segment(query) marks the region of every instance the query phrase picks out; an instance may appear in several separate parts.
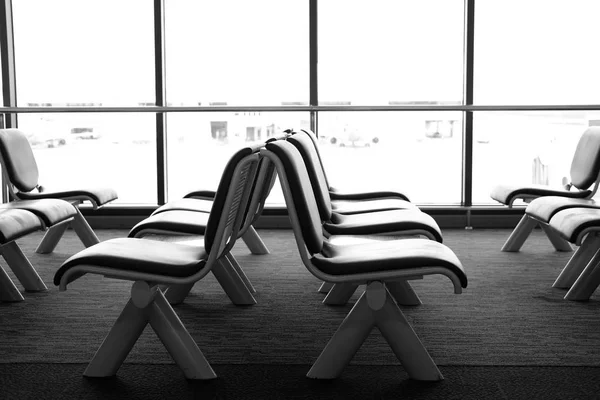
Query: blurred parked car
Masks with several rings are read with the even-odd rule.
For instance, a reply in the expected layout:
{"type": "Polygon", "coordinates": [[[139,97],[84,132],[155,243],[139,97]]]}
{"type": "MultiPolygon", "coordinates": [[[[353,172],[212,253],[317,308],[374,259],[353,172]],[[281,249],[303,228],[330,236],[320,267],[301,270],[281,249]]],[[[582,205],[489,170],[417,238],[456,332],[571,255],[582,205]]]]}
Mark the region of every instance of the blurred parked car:
{"type": "Polygon", "coordinates": [[[30,143],[33,148],[53,148],[65,145],[67,144],[67,139],[61,135],[55,134],[48,132],[40,131],[42,132],[26,132],[26,136],[30,143]]]}
{"type": "Polygon", "coordinates": [[[71,128],[71,134],[72,134],[74,138],[87,140],[88,139],[97,139],[101,137],[100,133],[94,132],[94,128],[88,127],[78,127],[76,128],[71,128]]]}

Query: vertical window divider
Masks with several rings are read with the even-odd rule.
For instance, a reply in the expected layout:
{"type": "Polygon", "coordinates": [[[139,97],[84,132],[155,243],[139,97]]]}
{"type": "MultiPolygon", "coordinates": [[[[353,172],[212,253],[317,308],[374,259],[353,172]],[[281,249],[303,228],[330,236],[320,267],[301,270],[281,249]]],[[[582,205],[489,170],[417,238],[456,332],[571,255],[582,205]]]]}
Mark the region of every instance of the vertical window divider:
{"type": "MultiPolygon", "coordinates": [[[[0,0],[0,57],[1,79],[3,80],[2,91],[3,106],[8,107],[17,107],[16,90],[16,81],[13,24],[12,11],[12,0],[0,0]]],[[[0,129],[17,127],[17,113],[6,113],[1,115],[0,122],[0,129]]],[[[5,174],[2,174],[2,180],[1,191],[2,203],[9,202],[8,187],[8,183],[5,178],[5,174]]]]}
{"type": "MultiPolygon", "coordinates": [[[[463,115],[464,120],[463,129],[463,147],[462,206],[466,208],[467,214],[466,229],[471,227],[470,209],[472,205],[473,145],[473,111],[466,110],[463,115]]],[[[475,0],[465,0],[465,23],[464,64],[464,90],[463,97],[464,105],[469,106],[473,105],[474,77],[474,50],[475,0]]]]}
{"type": "MultiPolygon", "coordinates": [[[[318,0],[310,0],[309,5],[309,104],[312,108],[318,106],[318,10],[318,0]]],[[[318,135],[318,112],[314,110],[310,110],[310,129],[318,135]]]]}
{"type": "MultiPolygon", "coordinates": [[[[155,104],[160,107],[164,107],[167,105],[165,84],[166,80],[165,57],[165,14],[164,0],[154,0],[154,26],[155,70],[155,85],[156,99],[155,104]]],[[[163,205],[166,201],[168,197],[167,188],[167,178],[168,180],[166,155],[167,149],[167,140],[166,136],[167,118],[166,112],[162,111],[156,113],[156,142],[157,172],[156,176],[157,180],[157,199],[158,205],[163,205]]]]}

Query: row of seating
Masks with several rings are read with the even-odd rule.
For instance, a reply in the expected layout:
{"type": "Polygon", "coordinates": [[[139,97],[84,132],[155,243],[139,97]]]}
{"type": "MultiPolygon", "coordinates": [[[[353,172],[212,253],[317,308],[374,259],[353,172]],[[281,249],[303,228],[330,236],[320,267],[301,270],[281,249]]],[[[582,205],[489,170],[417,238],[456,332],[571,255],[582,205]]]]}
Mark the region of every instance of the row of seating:
{"type": "MultiPolygon", "coordinates": [[[[25,134],[17,129],[0,129],[0,158],[4,179],[8,184],[9,202],[0,205],[0,252],[10,268],[26,291],[33,292],[48,290],[46,286],[15,241],[35,231],[42,230],[47,231],[35,252],[43,254],[52,252],[69,226],[74,230],[85,246],[95,245],[99,240],[77,207],[84,202],[90,202],[95,210],[117,198],[116,192],[110,188],[95,187],[54,190],[47,189],[40,184],[38,167],[31,147],[25,134]]],[[[0,301],[14,302],[25,300],[6,272],[0,266],[0,301]]]]}
{"type": "Polygon", "coordinates": [[[583,133],[578,143],[571,163],[570,177],[562,189],[543,185],[524,185],[504,184],[496,186],[490,196],[497,201],[510,207],[518,200],[524,200],[528,203],[523,216],[502,248],[502,251],[514,252],[519,251],[526,240],[536,226],[540,226],[557,251],[573,251],[572,245],[579,246],[553,284],[554,288],[568,289],[565,300],[588,300],[600,284],[600,204],[593,198],[600,184],[600,127],[592,126],[583,133]]]}
{"type": "Polygon", "coordinates": [[[443,379],[442,375],[397,305],[419,300],[407,281],[441,273],[449,278],[456,294],[467,286],[467,276],[458,258],[442,241],[441,232],[435,221],[400,196],[404,209],[386,209],[390,193],[380,202],[373,199],[364,201],[340,199],[339,208],[343,205],[351,209],[348,214],[335,213],[329,187],[317,173],[322,166],[309,132],[290,132],[280,137],[242,149],[235,153],[226,166],[216,192],[203,199],[198,207],[191,201],[185,201],[187,209],[179,209],[170,204],[132,229],[128,237],[108,240],[89,247],[66,260],[55,274],[54,282],[62,291],[73,281],[88,273],[132,281],[131,298],[84,373],[88,376],[103,377],[115,374],[147,324],[153,328],[186,377],[192,379],[213,379],[216,374],[175,313],[172,305],[184,300],[191,287],[209,273],[213,274],[234,304],[254,304],[253,289],[242,268],[230,253],[237,239],[244,236],[262,210],[266,197],[277,175],[281,184],[301,259],[306,268],[318,279],[333,287],[328,296],[332,305],[346,302],[359,285],[366,285],[366,289],[311,368],[306,376],[322,379],[337,378],[374,327],[378,327],[412,379],[433,381],[443,379]],[[364,239],[361,244],[336,242],[335,237],[382,233],[398,235],[402,240],[385,241],[364,239]],[[202,241],[157,241],[147,239],[152,236],[141,232],[157,233],[196,234],[202,241]],[[201,207],[210,203],[210,213],[202,212],[201,207]],[[196,221],[189,218],[194,213],[202,214],[196,221]],[[369,211],[369,207],[378,205],[379,211],[369,211]],[[188,224],[184,230],[177,231],[183,222],[188,224]]]}

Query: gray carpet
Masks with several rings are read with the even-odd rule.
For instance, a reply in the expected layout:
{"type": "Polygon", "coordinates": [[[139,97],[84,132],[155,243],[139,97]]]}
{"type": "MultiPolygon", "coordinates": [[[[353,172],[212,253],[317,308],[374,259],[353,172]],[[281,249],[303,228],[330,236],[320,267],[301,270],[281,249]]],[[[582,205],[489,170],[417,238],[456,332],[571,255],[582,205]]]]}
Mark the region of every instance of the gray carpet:
{"type": "MultiPolygon", "coordinates": [[[[554,280],[571,253],[556,253],[540,231],[535,231],[520,253],[501,253],[499,249],[509,232],[505,230],[444,230],[445,243],[455,251],[465,266],[469,279],[469,287],[460,295],[454,295],[450,282],[446,277],[432,276],[412,283],[424,304],[417,307],[403,307],[403,311],[439,366],[600,366],[600,296],[597,292],[588,303],[563,301],[564,291],[550,288],[554,280]]],[[[178,314],[211,364],[272,364],[311,365],[353,304],[334,308],[321,304],[322,294],[317,293],[318,281],[302,266],[291,230],[259,230],[271,252],[268,256],[252,256],[241,241],[233,251],[257,290],[257,304],[250,307],[235,307],[228,299],[212,276],[197,283],[186,303],[176,307],[178,314]]],[[[85,363],[90,360],[127,300],[131,283],[88,275],[71,284],[67,292],[60,292],[51,283],[54,272],[63,260],[83,247],[72,231],[68,231],[52,255],[38,255],[33,252],[42,234],[32,235],[19,243],[51,290],[43,293],[24,293],[26,301],[19,303],[0,303],[0,363],[85,363]]],[[[152,331],[148,327],[125,363],[171,364],[172,360],[152,331]]],[[[378,331],[374,331],[352,361],[354,365],[395,365],[399,364],[378,331]]],[[[126,235],[122,230],[103,230],[97,232],[101,240],[126,235]]]]}

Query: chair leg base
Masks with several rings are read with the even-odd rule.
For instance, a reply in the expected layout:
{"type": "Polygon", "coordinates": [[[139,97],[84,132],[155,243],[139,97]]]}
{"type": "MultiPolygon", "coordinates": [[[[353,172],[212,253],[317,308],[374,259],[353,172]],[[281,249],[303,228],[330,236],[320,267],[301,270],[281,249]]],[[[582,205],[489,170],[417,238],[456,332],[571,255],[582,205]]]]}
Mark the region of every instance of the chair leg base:
{"type": "Polygon", "coordinates": [[[371,282],[337,330],[307,374],[307,377],[315,379],[333,379],[338,377],[375,326],[377,326],[411,378],[422,381],[438,381],[444,378],[425,348],[388,291],[380,282],[371,282]]]}
{"type": "Polygon", "coordinates": [[[588,235],[584,240],[580,247],[576,250],[570,259],[562,270],[552,286],[554,288],[558,288],[567,289],[571,287],[580,275],[600,245],[600,236],[596,235],[588,235]]]}
{"type": "Polygon", "coordinates": [[[591,296],[600,284],[600,251],[597,251],[586,266],[567,293],[564,298],[567,300],[576,301],[587,301],[591,296]]]}
{"type": "Polygon", "coordinates": [[[249,226],[249,227],[241,238],[244,242],[253,255],[264,255],[269,254],[269,250],[260,237],[252,225],[249,226]]]}
{"type": "Polygon", "coordinates": [[[0,253],[24,288],[28,292],[39,292],[49,290],[28,259],[22,252],[17,243],[13,241],[6,244],[0,247],[0,253]]]}
{"type": "Polygon", "coordinates": [[[333,283],[327,282],[322,282],[318,290],[319,293],[326,294],[331,290],[334,285],[333,283]]]}
{"type": "Polygon", "coordinates": [[[36,253],[41,254],[48,254],[53,252],[64,233],[67,229],[70,223],[71,222],[67,222],[55,225],[48,229],[35,251],[36,253]]]}
{"type": "Polygon", "coordinates": [[[114,376],[143,331],[149,323],[173,358],[176,363],[182,370],[187,379],[197,379],[204,380],[213,379],[217,377],[210,365],[160,290],[159,290],[151,303],[142,309],[135,306],[132,299],[130,299],[107,336],[84,372],[84,376],[92,378],[104,378],[114,376]]]}
{"type": "Polygon", "coordinates": [[[4,269],[0,265],[0,302],[16,302],[23,301],[24,298],[15,285],[4,269]]]}
{"type": "Polygon", "coordinates": [[[537,221],[525,214],[521,219],[518,224],[514,229],[500,251],[507,252],[518,252],[530,234],[538,223],[537,221]]]}

